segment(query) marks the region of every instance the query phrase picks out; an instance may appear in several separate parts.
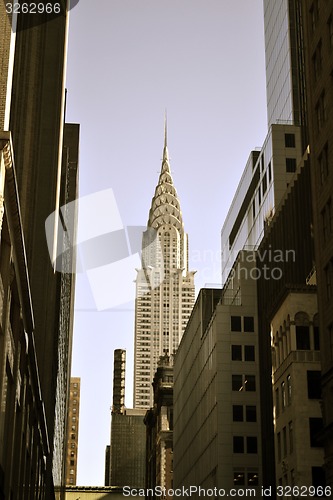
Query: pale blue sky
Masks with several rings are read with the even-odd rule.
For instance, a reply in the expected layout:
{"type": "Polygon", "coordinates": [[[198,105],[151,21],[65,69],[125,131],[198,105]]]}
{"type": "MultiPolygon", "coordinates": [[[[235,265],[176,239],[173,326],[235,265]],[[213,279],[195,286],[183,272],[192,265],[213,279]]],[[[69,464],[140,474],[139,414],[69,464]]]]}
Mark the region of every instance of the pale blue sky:
{"type": "MultiPolygon", "coordinates": [[[[70,13],[70,27],[67,78],[67,121],[80,123],[80,196],[112,188],[124,225],[145,225],[161,165],[163,134],[164,109],[168,111],[168,142],[173,179],[180,199],[185,229],[189,235],[190,269],[197,269],[196,288],[220,281],[220,231],[251,149],[261,145],[266,135],[266,106],[263,13],[262,0],[81,0],[70,13]]],[[[104,452],[110,438],[110,409],[112,398],[113,351],[117,348],[127,348],[126,405],[132,406],[134,322],[133,301],[109,311],[97,311],[86,274],[80,274],[77,279],[73,364],[72,375],[81,377],[81,395],[78,485],[102,485],[104,481],[104,452]]]]}

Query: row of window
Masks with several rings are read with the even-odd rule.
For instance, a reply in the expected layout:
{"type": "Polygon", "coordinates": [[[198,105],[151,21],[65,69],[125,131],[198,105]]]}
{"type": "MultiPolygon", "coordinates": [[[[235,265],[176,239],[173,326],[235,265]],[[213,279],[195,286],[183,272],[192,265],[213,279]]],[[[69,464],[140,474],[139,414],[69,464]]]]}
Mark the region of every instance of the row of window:
{"type": "Polygon", "coordinates": [[[231,356],[233,361],[255,361],[255,347],[252,345],[232,345],[231,348],[231,356]]]}
{"type": "Polygon", "coordinates": [[[275,390],[275,406],[276,416],[279,416],[280,412],[281,409],[282,413],[286,407],[287,406],[291,404],[292,396],[292,387],[291,376],[292,375],[288,374],[286,380],[286,382],[282,380],[281,386],[275,390]],[[281,395],[281,405],[280,402],[280,393],[281,395]]]}
{"type": "Polygon", "coordinates": [[[242,453],[257,454],[258,450],[257,436],[233,436],[233,453],[242,453]]]}
{"type": "Polygon", "coordinates": [[[257,415],[256,406],[254,405],[233,405],[233,421],[236,422],[243,422],[245,416],[245,421],[248,422],[256,422],[257,420],[257,415]]]}
{"type": "Polygon", "coordinates": [[[254,332],[254,317],[250,316],[231,316],[231,331],[234,332],[254,332]]]}
{"type": "Polygon", "coordinates": [[[285,425],[282,430],[282,435],[280,431],[277,434],[277,448],[278,462],[281,462],[281,459],[286,457],[288,453],[288,440],[289,442],[289,454],[293,454],[293,423],[291,420],[288,425],[288,431],[289,441],[287,438],[287,428],[285,425]]]}
{"type": "Polygon", "coordinates": [[[258,486],[259,484],[259,477],[258,472],[249,472],[245,473],[244,471],[235,471],[234,473],[234,477],[233,481],[235,487],[240,486],[258,486]]]}
{"type": "Polygon", "coordinates": [[[232,391],[256,391],[256,380],[255,375],[245,375],[235,374],[233,375],[232,376],[232,391]]]}

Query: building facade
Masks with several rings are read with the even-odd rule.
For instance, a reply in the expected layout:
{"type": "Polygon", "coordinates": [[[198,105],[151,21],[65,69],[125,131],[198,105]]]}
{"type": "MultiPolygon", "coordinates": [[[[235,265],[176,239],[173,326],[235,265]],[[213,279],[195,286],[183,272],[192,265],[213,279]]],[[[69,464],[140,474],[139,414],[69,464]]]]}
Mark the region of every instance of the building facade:
{"type": "MultiPolygon", "coordinates": [[[[154,407],[147,411],[144,421],[146,428],[147,437],[146,446],[146,488],[154,492],[156,486],[164,487],[166,492],[165,497],[168,500],[172,498],[168,493],[173,487],[173,356],[166,355],[160,358],[153,382],[154,394],[154,407]]],[[[150,496],[155,499],[155,494],[150,496]]]]}
{"type": "Polygon", "coordinates": [[[134,375],[134,407],[147,409],[153,405],[153,390],[151,385],[160,356],[174,353],[178,346],[192,309],[194,302],[195,289],[194,284],[194,272],[188,272],[188,242],[183,223],[179,200],[173,182],[170,169],[166,131],[165,126],[165,138],[161,171],[150,209],[147,230],[143,236],[142,257],[142,269],[138,270],[136,281],[135,328],[134,375]]]}
{"type": "Polygon", "coordinates": [[[253,488],[258,495],[262,481],[261,439],[260,430],[260,383],[258,359],[258,333],[256,291],[256,280],[252,278],[256,260],[252,252],[241,251],[233,268],[233,275],[228,281],[228,285],[222,290],[204,289],[200,292],[180,345],[175,357],[174,374],[174,487],[195,485],[207,489],[214,488],[223,489],[228,493],[232,490],[246,487],[253,488]]]}
{"type": "MultiPolygon", "coordinates": [[[[68,26],[67,2],[60,1],[61,13],[41,20],[32,14],[7,15],[6,4],[0,6],[1,41],[0,46],[1,76],[0,80],[1,186],[6,186],[5,203],[1,236],[2,274],[3,292],[0,298],[4,321],[0,343],[1,361],[0,391],[1,409],[0,424],[1,432],[0,484],[1,494],[6,498],[15,497],[45,498],[64,497],[64,476],[67,400],[69,388],[74,282],[73,267],[75,263],[73,247],[61,258],[62,264],[68,257],[71,267],[67,266],[68,278],[56,272],[49,254],[45,234],[45,222],[48,216],[76,197],[77,187],[78,127],[74,126],[65,132],[65,68],[68,26]]],[[[60,242],[56,236],[53,243],[55,251],[60,242]]],[[[66,220],[74,229],[75,223],[71,218],[66,220]]],[[[54,234],[60,236],[55,225],[54,234]]]]}
{"type": "Polygon", "coordinates": [[[323,467],[324,457],[323,449],[316,435],[322,430],[323,423],[320,403],[321,399],[320,376],[321,372],[319,328],[316,288],[304,286],[303,289],[287,290],[271,323],[272,357],[272,382],[273,386],[276,481],[277,485],[282,486],[325,487],[325,475],[323,467]]]}
{"type": "Polygon", "coordinates": [[[325,451],[325,467],[327,484],[333,487],[333,338],[333,297],[332,293],[333,261],[333,225],[332,220],[333,166],[332,162],[333,152],[333,121],[332,116],[333,96],[332,79],[333,57],[333,1],[303,0],[304,36],[307,48],[306,57],[307,97],[309,121],[309,140],[311,156],[311,174],[313,209],[313,227],[315,247],[315,266],[318,291],[318,306],[321,342],[322,386],[324,432],[322,436],[322,441],[325,451]]]}
{"type": "Polygon", "coordinates": [[[287,190],[300,170],[304,162],[302,148],[302,140],[300,127],[288,124],[272,124],[270,128],[261,150],[252,151],[243,173],[236,192],[221,231],[222,261],[222,283],[225,283],[227,278],[240,250],[246,248],[250,250],[257,249],[264,235],[265,230],[270,223],[276,211],[280,209],[287,190]]]}
{"type": "Polygon", "coordinates": [[[81,380],[77,377],[71,377],[70,382],[70,394],[68,407],[67,430],[66,457],[66,469],[65,473],[66,481],[66,486],[75,485],[77,484],[77,472],[78,450],[79,421],[80,419],[80,388],[81,380]]]}
{"type": "Polygon", "coordinates": [[[113,403],[111,414],[111,432],[110,445],[106,449],[105,472],[105,486],[119,487],[144,488],[145,484],[146,440],[146,432],[144,424],[145,409],[127,409],[124,404],[125,388],[126,351],[122,349],[116,349],[114,353],[113,403]]]}

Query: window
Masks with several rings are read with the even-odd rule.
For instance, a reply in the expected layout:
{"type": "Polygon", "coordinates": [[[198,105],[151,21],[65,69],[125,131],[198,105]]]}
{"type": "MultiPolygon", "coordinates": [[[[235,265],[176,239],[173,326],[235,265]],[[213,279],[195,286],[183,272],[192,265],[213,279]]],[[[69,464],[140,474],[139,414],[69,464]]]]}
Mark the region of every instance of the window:
{"type": "Polygon", "coordinates": [[[251,486],[258,486],[259,484],[259,477],[257,472],[248,472],[247,476],[248,480],[248,485],[251,486]]]}
{"type": "Polygon", "coordinates": [[[282,410],[283,412],[286,406],[286,395],[285,386],[285,382],[282,382],[281,385],[281,400],[282,406],[282,410]]]}
{"type": "Polygon", "coordinates": [[[288,148],[294,148],[295,146],[295,134],[287,133],[285,135],[285,147],[288,148]]]}
{"type": "Polygon", "coordinates": [[[279,416],[280,410],[279,392],[279,391],[278,387],[275,391],[275,406],[276,416],[279,416]]]}
{"type": "Polygon", "coordinates": [[[318,314],[316,314],[313,319],[313,325],[314,343],[314,350],[320,350],[320,338],[319,327],[318,314]]]}
{"type": "Polygon", "coordinates": [[[297,350],[309,350],[310,348],[310,336],[309,327],[307,326],[298,325],[297,327],[296,325],[296,344],[297,350]]]}
{"type": "Polygon", "coordinates": [[[246,407],[246,421],[249,422],[256,422],[257,420],[256,410],[256,406],[248,405],[246,407]]]}
{"type": "Polygon", "coordinates": [[[255,199],[254,197],[252,204],[252,214],[254,220],[256,213],[255,201],[255,199]]]}
{"type": "Polygon", "coordinates": [[[286,158],[286,172],[288,173],[292,173],[296,172],[296,158],[286,158]]]}
{"type": "Polygon", "coordinates": [[[319,169],[320,179],[321,185],[323,185],[327,177],[329,172],[328,159],[328,147],[327,143],[326,143],[320,154],[318,158],[319,169]]]}
{"type": "Polygon", "coordinates": [[[292,400],[292,385],[291,376],[289,373],[287,376],[287,401],[288,405],[290,405],[292,400]]]}
{"type": "Polygon", "coordinates": [[[235,361],[242,361],[242,346],[238,345],[232,345],[232,360],[235,361]]]}
{"type": "Polygon", "coordinates": [[[261,186],[259,186],[258,191],[258,205],[260,208],[261,202],[261,186]]]}
{"type": "Polygon", "coordinates": [[[327,300],[330,300],[332,296],[332,275],[331,277],[332,271],[331,267],[331,263],[330,261],[324,269],[325,280],[326,286],[326,294],[327,300]]]}
{"type": "Polygon", "coordinates": [[[244,355],[245,361],[255,361],[255,347],[251,345],[250,346],[246,345],[244,347],[244,355]]]}
{"type": "Polygon", "coordinates": [[[231,316],[231,331],[234,332],[241,332],[241,317],[239,316],[231,316]]]}
{"type": "Polygon", "coordinates": [[[283,457],[286,457],[287,453],[287,432],[286,427],[283,427],[283,457]]]}
{"type": "Polygon", "coordinates": [[[281,435],[280,431],[277,435],[277,448],[278,458],[278,462],[282,461],[281,460],[281,435]]]}
{"type": "Polygon", "coordinates": [[[238,422],[243,421],[243,406],[241,405],[233,405],[233,420],[234,422],[238,422]]]}
{"type": "Polygon", "coordinates": [[[312,60],[313,69],[315,80],[317,80],[322,70],[322,44],[321,40],[320,40],[317,46],[313,55],[312,60]]]}
{"type": "Polygon", "coordinates": [[[74,460],[70,460],[70,465],[73,466],[75,465],[75,461],[74,460]]]}
{"type": "Polygon", "coordinates": [[[312,417],[310,418],[309,419],[310,441],[310,446],[313,447],[321,447],[321,445],[318,440],[318,434],[323,428],[323,418],[312,417]]]}
{"type": "Polygon", "coordinates": [[[247,444],[247,453],[251,453],[256,454],[257,452],[257,437],[252,437],[252,436],[246,438],[247,444]]]}
{"type": "Polygon", "coordinates": [[[272,170],[271,163],[270,161],[267,168],[268,172],[268,182],[270,183],[272,179],[272,170]]]}
{"type": "Polygon", "coordinates": [[[242,388],[243,384],[242,379],[242,375],[232,375],[232,390],[235,391],[240,391],[242,388]]]}
{"type": "Polygon", "coordinates": [[[308,398],[311,399],[321,399],[321,372],[316,370],[308,370],[307,373],[307,380],[308,398]]]}
{"type": "Polygon", "coordinates": [[[333,20],[331,15],[328,20],[328,30],[330,45],[331,49],[333,46],[333,20]]]}
{"type": "Polygon", "coordinates": [[[233,452],[236,453],[244,453],[244,437],[242,436],[233,436],[233,452]]]}
{"type": "Polygon", "coordinates": [[[237,486],[241,486],[245,485],[245,473],[243,472],[234,472],[234,485],[237,486]]]}
{"type": "Polygon", "coordinates": [[[250,317],[244,316],[244,332],[254,332],[254,317],[250,317]]]}
{"type": "Polygon", "coordinates": [[[267,178],[266,171],[263,176],[262,185],[262,194],[264,195],[266,193],[267,189],[267,178]]]}
{"type": "Polygon", "coordinates": [[[245,383],[244,381],[246,391],[256,391],[256,385],[255,376],[253,375],[245,375],[245,383]]]}
{"type": "Polygon", "coordinates": [[[317,130],[319,131],[322,127],[327,118],[326,101],[325,92],[322,92],[321,96],[319,98],[315,107],[316,118],[317,122],[317,130]]]}
{"type": "Polygon", "coordinates": [[[312,480],[311,484],[316,488],[318,488],[320,486],[324,488],[325,488],[326,484],[325,472],[323,468],[324,467],[320,467],[316,466],[317,467],[312,467],[312,480]]]}
{"type": "Polygon", "coordinates": [[[290,455],[293,451],[293,424],[291,420],[288,425],[289,435],[289,449],[290,455]]]}

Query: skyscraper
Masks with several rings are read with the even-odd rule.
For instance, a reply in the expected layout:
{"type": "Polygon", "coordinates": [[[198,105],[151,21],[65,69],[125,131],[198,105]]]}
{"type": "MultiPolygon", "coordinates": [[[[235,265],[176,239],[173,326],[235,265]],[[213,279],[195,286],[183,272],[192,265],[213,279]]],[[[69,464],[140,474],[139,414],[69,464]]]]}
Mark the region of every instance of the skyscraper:
{"type": "Polygon", "coordinates": [[[152,201],[148,219],[147,230],[143,235],[142,252],[142,267],[138,272],[136,282],[134,377],[134,408],[147,408],[153,405],[153,392],[151,384],[156,370],[159,357],[176,351],[193,307],[195,294],[194,281],[194,272],[188,271],[188,244],[181,213],[180,204],[170,171],[169,157],[167,143],[167,128],[165,122],[165,131],[163,155],[161,171],[152,201]]]}

